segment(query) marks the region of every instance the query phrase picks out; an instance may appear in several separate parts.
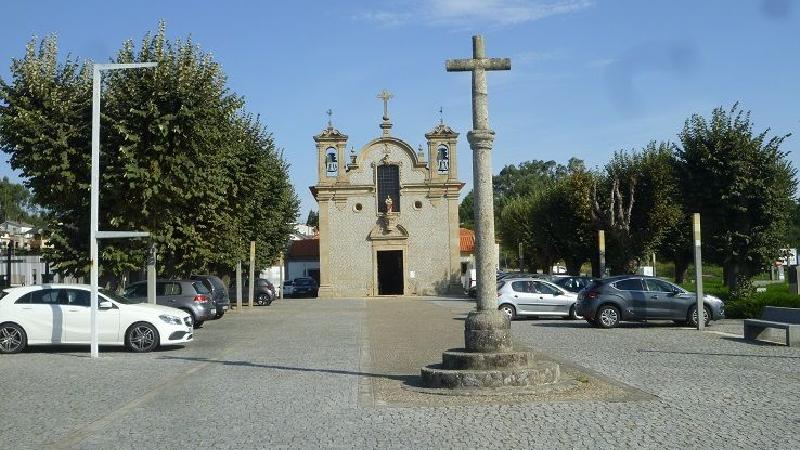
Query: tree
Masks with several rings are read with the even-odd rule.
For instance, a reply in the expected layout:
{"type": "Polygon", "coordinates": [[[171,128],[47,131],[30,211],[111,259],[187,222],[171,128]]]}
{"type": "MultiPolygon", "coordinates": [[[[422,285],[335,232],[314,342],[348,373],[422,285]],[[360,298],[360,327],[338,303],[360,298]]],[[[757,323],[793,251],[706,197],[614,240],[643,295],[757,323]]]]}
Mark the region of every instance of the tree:
{"type": "Polygon", "coordinates": [[[788,222],[788,227],[786,240],[788,247],[786,248],[800,248],[800,200],[794,199],[791,205],[791,210],[788,222]]]}
{"type": "Polygon", "coordinates": [[[6,175],[0,182],[0,221],[11,221],[22,222],[38,226],[42,224],[42,218],[37,206],[33,203],[31,193],[24,185],[12,183],[6,175]]]}
{"type": "Polygon", "coordinates": [[[318,227],[319,225],[319,215],[318,211],[316,211],[310,210],[307,217],[306,221],[306,225],[309,226],[314,227],[318,227]]]}
{"type": "Polygon", "coordinates": [[[680,218],[682,213],[678,200],[678,190],[673,161],[674,144],[650,142],[641,152],[617,152],[605,168],[605,173],[598,180],[593,190],[593,216],[598,229],[604,229],[606,234],[606,256],[609,267],[616,273],[634,273],[640,264],[642,257],[656,250],[669,231],[680,218]]]}
{"type": "Polygon", "coordinates": [[[554,263],[563,259],[566,263],[568,272],[575,275],[579,274],[581,266],[592,254],[594,230],[591,215],[590,193],[593,176],[585,170],[582,163],[569,165],[566,173],[560,173],[558,177],[523,196],[511,198],[506,204],[498,223],[499,230],[507,247],[515,248],[521,244],[526,255],[529,268],[539,267],[548,274],[554,263]]]}
{"type": "Polygon", "coordinates": [[[714,109],[709,121],[696,113],[686,121],[680,136],[682,146],[677,153],[685,211],[700,213],[703,236],[703,255],[706,260],[722,265],[725,285],[732,290],[740,278],[748,279],[772,263],[785,243],[788,222],[793,206],[793,196],[797,187],[796,172],[788,159],[787,153],[779,148],[788,135],[768,137],[769,128],[755,135],[749,112],[741,110],[737,102],[728,112],[721,107],[714,109]]]}
{"type": "MultiPolygon", "coordinates": [[[[157,33],[146,35],[138,50],[132,42],[125,42],[112,62],[121,63],[156,61],[158,68],[140,71],[117,71],[105,74],[101,134],[101,229],[137,229],[150,231],[159,248],[159,271],[166,276],[184,276],[193,271],[226,270],[246,257],[249,240],[257,240],[259,267],[268,266],[282,249],[297,214],[297,199],[288,179],[288,166],[259,120],[245,113],[243,99],[228,90],[222,68],[190,40],[169,42],[162,22],[157,33]]],[[[44,38],[38,47],[32,39],[23,58],[12,61],[11,82],[0,81],[0,147],[9,154],[12,167],[21,171],[32,190],[35,201],[51,213],[54,248],[50,257],[62,272],[82,276],[88,270],[89,148],[91,99],[91,65],[69,59],[59,64],[55,37],[44,38]]],[[[146,242],[132,240],[104,241],[100,251],[103,277],[116,277],[128,270],[138,270],[144,263],[146,242]]]]}

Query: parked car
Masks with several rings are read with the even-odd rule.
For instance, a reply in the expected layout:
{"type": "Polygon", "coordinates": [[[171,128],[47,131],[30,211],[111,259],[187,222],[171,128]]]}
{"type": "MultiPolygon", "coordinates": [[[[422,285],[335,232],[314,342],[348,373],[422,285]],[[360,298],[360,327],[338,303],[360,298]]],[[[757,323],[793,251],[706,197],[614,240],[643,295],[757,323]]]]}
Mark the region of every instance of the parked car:
{"type": "Polygon", "coordinates": [[[319,288],[316,281],[312,278],[308,277],[300,277],[294,279],[292,285],[292,296],[297,297],[306,296],[317,297],[319,288]]]}
{"type": "MultiPolygon", "coordinates": [[[[194,328],[199,328],[205,321],[216,318],[216,309],[211,300],[211,292],[201,281],[193,280],[156,280],[156,304],[180,309],[191,315],[194,328]]],[[[134,302],[147,303],[147,281],[141,281],[130,284],[124,291],[124,297],[134,302]]]]}
{"type": "MultiPolygon", "coordinates": [[[[257,278],[254,287],[254,303],[260,306],[265,305],[269,306],[275,300],[276,296],[274,285],[269,280],[262,278],[257,278]]],[[[242,303],[249,303],[249,282],[247,278],[243,278],[242,283],[242,303]]],[[[232,280],[230,291],[235,291],[235,280],[232,280]]]]}
{"type": "Polygon", "coordinates": [[[520,316],[561,316],[573,319],[579,318],[576,309],[577,295],[567,291],[548,281],[535,278],[509,278],[498,282],[497,290],[499,309],[505,313],[512,320],[520,316]]]}
{"type": "Polygon", "coordinates": [[[595,279],[591,277],[577,276],[561,276],[554,279],[553,283],[562,288],[570,292],[577,293],[590,285],[595,279]]]}
{"type": "MultiPolygon", "coordinates": [[[[77,284],[46,284],[4,289],[0,294],[0,353],[18,353],[30,345],[73,344],[89,344],[91,312],[90,303],[90,286],[77,284]]],[[[184,344],[193,340],[192,318],[181,310],[165,306],[136,303],[101,288],[98,295],[98,336],[100,345],[123,346],[134,352],[149,352],[161,345],[184,344]]]]}
{"type": "Polygon", "coordinates": [[[219,277],[211,275],[192,275],[189,279],[201,281],[211,293],[211,298],[216,310],[215,320],[221,318],[228,310],[230,306],[230,301],[229,294],[222,281],[219,277]]]}
{"type": "MultiPolygon", "coordinates": [[[[596,280],[588,287],[579,293],[577,311],[586,320],[596,326],[604,328],[618,327],[619,321],[672,320],[678,323],[696,326],[697,322],[696,294],[685,290],[674,284],[656,277],[625,275],[596,280]]],[[[704,299],[703,315],[706,325],[712,320],[724,319],[724,303],[717,297],[705,294],[704,299]]]]}
{"type": "Polygon", "coordinates": [[[293,280],[285,280],[283,284],[283,294],[284,298],[290,297],[293,293],[293,280]]]}

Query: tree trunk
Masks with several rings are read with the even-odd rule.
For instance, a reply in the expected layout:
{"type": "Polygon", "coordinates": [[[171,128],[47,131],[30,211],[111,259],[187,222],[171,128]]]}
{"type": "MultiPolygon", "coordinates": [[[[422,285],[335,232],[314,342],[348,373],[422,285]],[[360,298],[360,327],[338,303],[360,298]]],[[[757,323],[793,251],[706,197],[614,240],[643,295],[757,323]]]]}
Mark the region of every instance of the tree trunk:
{"type": "Polygon", "coordinates": [[[689,259],[676,258],[674,262],[674,274],[675,282],[679,284],[683,283],[685,280],[686,274],[690,263],[689,259]]]}
{"type": "Polygon", "coordinates": [[[568,274],[572,276],[580,276],[580,270],[584,261],[578,258],[566,258],[565,263],[568,274]]]}
{"type": "Polygon", "coordinates": [[[735,288],[738,276],[740,273],[740,267],[738,263],[733,261],[728,262],[724,263],[723,268],[723,277],[725,285],[729,290],[735,288]]]}

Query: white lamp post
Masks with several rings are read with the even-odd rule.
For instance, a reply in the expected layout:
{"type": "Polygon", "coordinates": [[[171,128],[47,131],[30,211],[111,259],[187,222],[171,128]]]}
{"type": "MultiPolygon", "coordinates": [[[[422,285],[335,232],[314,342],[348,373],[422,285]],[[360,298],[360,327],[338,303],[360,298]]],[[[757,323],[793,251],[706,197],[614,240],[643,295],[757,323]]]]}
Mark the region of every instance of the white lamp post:
{"type": "Polygon", "coordinates": [[[91,333],[91,358],[99,358],[98,324],[97,320],[98,308],[98,276],[99,272],[98,257],[98,240],[105,238],[121,238],[144,237],[149,236],[149,232],[117,231],[99,231],[99,185],[100,129],[101,79],[101,71],[106,70],[114,70],[144,68],[152,68],[157,66],[157,62],[146,62],[144,63],[120,64],[93,64],[93,71],[92,136],[90,222],[90,254],[91,266],[90,273],[91,295],[91,317],[90,321],[91,333]]]}

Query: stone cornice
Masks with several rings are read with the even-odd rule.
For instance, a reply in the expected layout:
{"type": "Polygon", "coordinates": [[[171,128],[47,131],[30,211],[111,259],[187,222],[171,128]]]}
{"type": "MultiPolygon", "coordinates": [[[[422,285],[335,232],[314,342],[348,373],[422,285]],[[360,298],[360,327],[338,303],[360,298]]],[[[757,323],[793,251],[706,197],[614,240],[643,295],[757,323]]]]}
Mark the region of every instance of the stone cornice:
{"type": "Polygon", "coordinates": [[[438,137],[453,138],[457,137],[459,134],[455,132],[447,125],[441,122],[429,132],[425,134],[425,137],[429,139],[438,137]]]}
{"type": "Polygon", "coordinates": [[[337,142],[346,141],[349,137],[338,130],[330,126],[325,129],[319,134],[314,137],[315,142],[337,142]]]}

